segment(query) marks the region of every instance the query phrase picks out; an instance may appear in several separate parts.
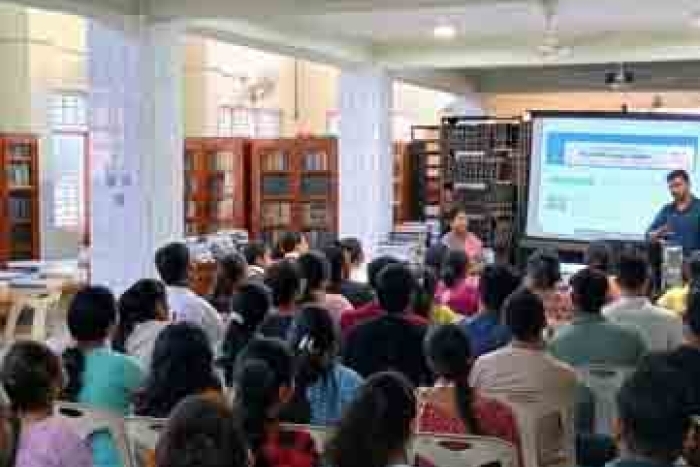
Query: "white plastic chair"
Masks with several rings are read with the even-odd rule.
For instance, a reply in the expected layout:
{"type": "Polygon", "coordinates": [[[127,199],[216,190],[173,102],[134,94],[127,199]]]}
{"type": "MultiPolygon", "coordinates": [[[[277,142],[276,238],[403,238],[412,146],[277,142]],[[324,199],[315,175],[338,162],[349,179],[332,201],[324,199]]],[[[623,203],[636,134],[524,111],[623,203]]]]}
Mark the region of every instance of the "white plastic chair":
{"type": "Polygon", "coordinates": [[[159,439],[167,423],[167,419],[152,418],[146,417],[126,417],[125,424],[129,447],[134,467],[142,467],[147,465],[148,453],[155,451],[159,439]]]}
{"type": "Polygon", "coordinates": [[[307,425],[285,424],[280,425],[281,430],[300,431],[308,433],[314,441],[318,453],[323,454],[325,449],[325,445],[334,431],[332,429],[325,427],[311,426],[307,425]]]}
{"type": "Polygon", "coordinates": [[[35,296],[29,295],[16,297],[10,309],[5,326],[4,339],[5,343],[8,344],[18,339],[24,338],[42,342],[46,340],[47,336],[47,324],[50,313],[57,307],[60,297],[60,295],[52,293],[40,296],[35,296]],[[31,326],[31,330],[29,334],[19,334],[17,331],[19,321],[22,315],[26,311],[30,312],[32,317],[31,326]]]}
{"type": "Polygon", "coordinates": [[[505,441],[495,438],[472,436],[465,436],[426,434],[419,434],[413,440],[411,452],[412,465],[421,466],[448,467],[484,467],[488,466],[509,467],[518,467],[518,459],[516,447],[505,441]]]}
{"type": "Polygon", "coordinates": [[[594,396],[595,414],[595,432],[599,434],[612,434],[613,421],[617,413],[616,402],[616,396],[626,377],[633,372],[633,368],[597,364],[578,367],[575,369],[582,384],[590,390],[594,396]]]}
{"type": "Polygon", "coordinates": [[[57,402],[54,406],[54,413],[62,417],[71,427],[74,432],[83,439],[88,440],[91,435],[100,432],[108,432],[111,436],[114,444],[121,457],[123,467],[134,467],[129,450],[124,419],[119,416],[106,411],[84,406],[83,405],[65,402],[57,402]]]}
{"type": "Polygon", "coordinates": [[[507,404],[513,411],[519,431],[523,456],[524,467],[570,467],[575,464],[575,401],[573,396],[568,400],[557,400],[550,398],[543,399],[530,393],[491,393],[489,395],[507,404]]]}

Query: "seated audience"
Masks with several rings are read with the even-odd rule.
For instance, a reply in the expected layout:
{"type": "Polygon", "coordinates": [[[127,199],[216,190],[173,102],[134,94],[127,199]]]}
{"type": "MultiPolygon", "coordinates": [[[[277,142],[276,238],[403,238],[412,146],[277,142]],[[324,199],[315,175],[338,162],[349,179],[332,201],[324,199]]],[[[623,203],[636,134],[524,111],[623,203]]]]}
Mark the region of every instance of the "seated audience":
{"type": "Polygon", "coordinates": [[[0,372],[0,385],[4,387],[11,404],[12,414],[6,419],[8,423],[0,434],[0,461],[5,461],[2,465],[22,467],[93,467],[93,460],[89,444],[76,433],[72,431],[71,426],[60,416],[54,415],[53,405],[64,383],[60,360],[51,350],[42,344],[27,341],[15,343],[4,358],[0,372]]]}
{"type": "Polygon", "coordinates": [[[155,455],[157,467],[249,467],[249,450],[243,432],[232,410],[225,405],[201,396],[190,396],[178,404],[174,409],[158,442],[155,455]]]}
{"type": "Polygon", "coordinates": [[[331,255],[333,263],[328,259],[326,254],[318,251],[311,251],[300,256],[297,261],[302,280],[302,293],[299,302],[303,304],[314,304],[328,309],[336,323],[340,322],[341,315],[353,309],[352,304],[344,297],[338,293],[337,284],[334,289],[330,291],[331,282],[332,266],[334,262],[336,269],[342,268],[343,254],[339,247],[330,247],[325,250],[331,255]]]}
{"type": "Polygon", "coordinates": [[[418,424],[420,432],[456,434],[468,434],[501,438],[516,446],[520,444],[515,418],[511,410],[501,402],[484,396],[469,385],[469,379],[474,361],[469,338],[463,329],[454,325],[447,325],[432,329],[428,334],[425,344],[425,352],[428,362],[437,380],[433,388],[423,390],[421,396],[422,411],[418,424]]]}
{"type": "Polygon", "coordinates": [[[280,410],[293,398],[295,373],[293,356],[284,343],[275,339],[256,338],[251,341],[240,354],[237,364],[235,380],[235,409],[241,416],[245,435],[252,451],[253,461],[251,467],[315,467],[320,465],[320,456],[316,449],[315,442],[307,432],[293,429],[281,429],[279,421],[280,410]]]}
{"type": "Polygon", "coordinates": [[[182,243],[171,243],[159,249],[155,256],[156,267],[161,278],[167,287],[169,308],[175,321],[180,322],[190,322],[200,326],[204,329],[211,342],[215,347],[223,339],[224,325],[220,314],[205,300],[194,293],[189,287],[190,254],[186,245],[182,243]]]}
{"type": "Polygon", "coordinates": [[[339,363],[337,358],[340,348],[340,339],[337,327],[326,309],[314,306],[307,306],[302,309],[296,317],[292,326],[289,341],[296,358],[297,376],[295,382],[295,401],[291,405],[295,410],[290,421],[307,424],[323,426],[330,426],[337,423],[344,409],[351,401],[363,380],[356,372],[339,363]]]}
{"type": "Polygon", "coordinates": [[[227,255],[217,261],[217,268],[216,277],[213,289],[208,301],[221,315],[228,316],[231,311],[231,302],[238,289],[248,279],[248,264],[245,258],[241,254],[233,252],[227,255]]]}
{"type": "Polygon", "coordinates": [[[463,316],[451,310],[449,307],[438,302],[435,295],[439,280],[431,268],[421,268],[415,272],[416,276],[417,288],[413,298],[411,308],[414,314],[423,318],[431,324],[450,324],[458,322],[462,320],[463,316]]]}
{"type": "Polygon", "coordinates": [[[380,372],[390,370],[401,372],[417,385],[429,382],[431,378],[423,355],[422,346],[427,326],[410,321],[407,316],[416,287],[416,281],[409,267],[401,264],[393,264],[384,268],[377,279],[377,297],[384,313],[379,317],[359,325],[349,334],[344,349],[344,363],[364,377],[380,372]]]}
{"type": "Polygon", "coordinates": [[[274,337],[284,340],[297,310],[297,301],[301,291],[301,276],[297,263],[291,260],[282,260],[272,265],[266,273],[265,284],[271,292],[273,309],[260,327],[260,333],[268,337],[274,337]]]}
{"type": "Polygon", "coordinates": [[[501,311],[503,303],[519,286],[521,279],[510,267],[501,265],[487,265],[482,272],[479,282],[479,312],[473,318],[463,321],[461,325],[469,335],[475,357],[491,352],[507,345],[511,339],[510,329],[504,322],[501,311]]]}
{"type": "Polygon", "coordinates": [[[18,419],[12,415],[11,411],[10,402],[3,389],[1,370],[0,364],[0,467],[13,467],[16,453],[15,450],[17,444],[20,428],[18,419]]]}
{"type": "Polygon", "coordinates": [[[177,323],[171,325],[162,331],[156,340],[149,374],[143,386],[136,395],[134,411],[137,415],[158,418],[167,418],[174,407],[182,400],[191,395],[205,395],[215,400],[221,397],[222,391],[221,381],[214,369],[214,358],[210,343],[201,328],[190,323],[177,323]]]}
{"type": "Polygon", "coordinates": [[[661,307],[672,311],[682,316],[686,312],[687,306],[687,302],[690,289],[694,287],[700,287],[700,252],[697,251],[692,253],[688,259],[684,262],[683,273],[685,284],[681,286],[671,288],[662,295],[657,301],[657,305],[661,307]]]}
{"type": "Polygon", "coordinates": [[[118,324],[112,340],[112,346],[114,350],[136,357],[141,363],[144,369],[149,368],[154,344],[158,335],[169,323],[169,312],[167,302],[167,291],[162,283],[153,279],[144,279],[137,282],[124,292],[118,302],[118,324]]]}
{"type": "Polygon", "coordinates": [[[448,253],[442,267],[441,274],[442,281],[438,288],[436,296],[439,302],[450,307],[453,310],[465,316],[470,316],[476,313],[478,306],[478,278],[474,276],[469,276],[469,259],[463,251],[455,250],[448,253]]]}
{"type": "Polygon", "coordinates": [[[652,305],[647,295],[650,283],[650,273],[648,261],[643,255],[632,252],[624,252],[619,259],[619,274],[617,279],[622,295],[620,299],[606,307],[603,313],[610,321],[636,329],[643,337],[650,351],[656,351],[673,350],[683,343],[683,326],[680,318],[669,311],[652,305]]]}
{"type": "Polygon", "coordinates": [[[595,241],[590,243],[586,251],[584,260],[587,267],[597,270],[605,275],[608,279],[608,290],[607,301],[610,302],[617,300],[620,296],[620,291],[615,277],[612,273],[613,263],[613,256],[612,249],[609,243],[605,241],[595,241]]]}
{"type": "Polygon", "coordinates": [[[572,299],[575,311],[574,318],[571,323],[560,328],[549,345],[549,352],[558,359],[576,367],[593,364],[603,364],[630,368],[635,367],[647,350],[644,340],[637,331],[609,321],[600,313],[607,300],[608,292],[608,278],[600,271],[588,267],[574,275],[570,282],[572,289],[572,299]]]}
{"type": "Polygon", "coordinates": [[[542,400],[570,401],[574,403],[577,379],[574,369],[546,353],[543,334],[547,324],[543,304],[538,296],[526,289],[520,289],[510,296],[504,304],[505,319],[514,337],[509,345],[493,352],[481,356],[475,362],[470,381],[473,387],[489,393],[510,393],[529,394],[542,400]]]}
{"type": "Polygon", "coordinates": [[[450,225],[450,231],[443,236],[442,243],[447,246],[450,250],[464,252],[468,257],[470,261],[476,262],[480,261],[483,255],[483,244],[476,234],[469,231],[468,226],[468,217],[464,208],[456,207],[449,214],[448,218],[450,225]]]}
{"type": "Polygon", "coordinates": [[[417,413],[414,389],[402,375],[395,373],[380,373],[370,378],[360,390],[358,395],[344,414],[335,432],[328,441],[325,449],[327,462],[334,467],[397,467],[413,465],[412,459],[408,458],[414,423],[417,413]]]}
{"type": "Polygon", "coordinates": [[[272,262],[270,248],[263,242],[258,242],[254,241],[245,245],[242,252],[248,265],[248,280],[264,281],[265,272],[272,262]]]}
{"type": "Polygon", "coordinates": [[[305,236],[297,232],[285,232],[280,237],[273,253],[273,257],[277,260],[286,259],[290,259],[294,260],[309,250],[309,246],[305,237],[305,236]]]}
{"type": "Polygon", "coordinates": [[[691,428],[691,417],[697,409],[697,403],[693,401],[693,397],[689,381],[683,373],[668,365],[664,358],[659,356],[653,356],[645,359],[637,370],[624,383],[617,396],[618,419],[616,436],[619,445],[620,455],[618,459],[608,465],[612,467],[673,467],[684,452],[684,445],[691,428]]]}
{"type": "Polygon", "coordinates": [[[260,327],[270,313],[272,301],[269,289],[258,281],[252,281],[241,286],[233,300],[231,318],[221,348],[221,356],[217,361],[217,365],[223,369],[227,387],[231,386],[235,361],[239,353],[245,346],[259,331],[260,327]]]}
{"type": "Polygon", "coordinates": [[[350,260],[350,280],[360,283],[367,283],[368,281],[367,272],[365,268],[365,257],[361,241],[359,239],[352,237],[348,237],[341,239],[341,245],[348,255],[350,260]]]}
{"type": "Polygon", "coordinates": [[[352,270],[352,252],[344,247],[341,242],[336,245],[331,245],[323,250],[331,265],[331,276],[329,288],[330,292],[337,293],[346,298],[354,308],[363,306],[372,301],[374,297],[373,291],[367,283],[363,283],[352,280],[351,276],[352,270]]]}
{"type": "Polygon", "coordinates": [[[399,261],[389,256],[380,256],[368,264],[367,271],[369,284],[375,294],[375,299],[369,303],[352,311],[348,311],[341,316],[340,324],[343,337],[347,337],[349,333],[354,327],[363,322],[382,315],[382,311],[376,299],[377,281],[377,277],[382,270],[387,266],[391,264],[398,264],[399,261]]]}
{"type": "MultiPolygon", "coordinates": [[[[76,346],[66,350],[63,355],[63,362],[67,378],[67,382],[62,395],[63,399],[109,411],[123,416],[129,413],[132,397],[144,379],[144,373],[139,361],[132,357],[113,352],[108,345],[117,317],[116,303],[113,295],[108,289],[98,286],[88,286],[77,292],[68,310],[67,319],[68,328],[76,346]]],[[[121,467],[120,455],[110,434],[100,432],[91,437],[94,465],[100,467],[121,467]]]]}
{"type": "Polygon", "coordinates": [[[547,322],[550,333],[554,331],[560,326],[569,323],[573,317],[573,309],[568,292],[560,288],[561,277],[561,266],[559,258],[555,251],[547,250],[538,250],[529,257],[526,268],[525,286],[542,300],[545,309],[547,322]]]}

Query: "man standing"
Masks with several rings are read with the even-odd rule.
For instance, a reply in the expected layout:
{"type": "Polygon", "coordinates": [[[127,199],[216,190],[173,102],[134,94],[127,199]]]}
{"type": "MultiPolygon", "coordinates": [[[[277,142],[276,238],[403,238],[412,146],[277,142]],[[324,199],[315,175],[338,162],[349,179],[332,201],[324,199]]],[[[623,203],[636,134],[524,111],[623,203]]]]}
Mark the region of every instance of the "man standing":
{"type": "Polygon", "coordinates": [[[667,179],[668,187],[674,201],[664,206],[655,218],[647,232],[647,238],[653,242],[665,241],[679,245],[683,248],[684,255],[688,255],[695,250],[700,250],[700,200],[692,194],[689,176],[685,170],[674,170],[668,174],[667,179]]]}

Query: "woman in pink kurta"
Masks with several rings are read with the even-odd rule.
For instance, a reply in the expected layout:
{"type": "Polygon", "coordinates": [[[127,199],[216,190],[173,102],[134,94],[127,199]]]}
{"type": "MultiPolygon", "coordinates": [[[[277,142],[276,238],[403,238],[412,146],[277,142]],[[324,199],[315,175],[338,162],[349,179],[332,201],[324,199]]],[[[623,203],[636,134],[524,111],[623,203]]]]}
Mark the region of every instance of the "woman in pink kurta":
{"type": "Polygon", "coordinates": [[[447,246],[450,250],[457,250],[465,252],[471,262],[477,262],[481,260],[483,253],[483,242],[473,233],[468,230],[468,218],[466,212],[460,208],[455,208],[450,214],[450,231],[442,237],[442,243],[447,246]]]}

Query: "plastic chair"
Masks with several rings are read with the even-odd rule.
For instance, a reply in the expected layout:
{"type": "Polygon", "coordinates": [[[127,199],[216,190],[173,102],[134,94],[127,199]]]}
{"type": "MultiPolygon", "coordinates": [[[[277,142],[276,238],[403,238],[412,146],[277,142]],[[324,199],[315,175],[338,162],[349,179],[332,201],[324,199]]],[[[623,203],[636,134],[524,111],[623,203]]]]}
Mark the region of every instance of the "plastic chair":
{"type": "Polygon", "coordinates": [[[594,397],[595,413],[595,433],[602,434],[608,434],[612,433],[613,421],[617,413],[616,402],[616,396],[626,377],[633,372],[633,368],[625,367],[619,367],[607,365],[588,365],[575,368],[580,381],[591,391],[594,397]]]}
{"type": "Polygon", "coordinates": [[[104,431],[109,432],[120,455],[123,467],[134,467],[129,450],[124,419],[119,416],[106,411],[84,406],[79,404],[64,402],[57,402],[54,406],[54,413],[61,416],[71,427],[74,432],[83,439],[88,440],[90,436],[98,432],[104,431]]]}
{"type": "Polygon", "coordinates": [[[325,449],[325,445],[334,431],[330,428],[305,425],[287,424],[283,424],[279,427],[283,430],[296,431],[300,431],[308,433],[314,441],[318,453],[323,454],[325,449]]]}
{"type": "Polygon", "coordinates": [[[4,339],[5,343],[8,344],[19,338],[23,338],[38,341],[45,341],[47,337],[47,323],[49,318],[49,314],[57,307],[60,296],[60,294],[50,293],[45,295],[37,296],[32,295],[16,297],[7,317],[7,321],[5,326],[4,339]],[[18,324],[23,312],[28,310],[32,313],[31,330],[29,334],[21,334],[17,332],[18,324]]]}
{"type": "Polygon", "coordinates": [[[475,436],[465,436],[426,434],[419,434],[413,440],[411,452],[412,465],[424,467],[518,467],[518,456],[515,446],[500,439],[475,436]]]}
{"type": "Polygon", "coordinates": [[[125,424],[129,447],[134,467],[140,467],[148,465],[147,458],[155,451],[159,438],[167,423],[167,419],[152,418],[146,417],[126,417],[125,424]]]}
{"type": "Polygon", "coordinates": [[[543,399],[531,393],[491,393],[489,395],[505,403],[513,410],[520,435],[524,467],[569,467],[576,464],[575,453],[575,401],[573,396],[568,400],[543,399]]]}

